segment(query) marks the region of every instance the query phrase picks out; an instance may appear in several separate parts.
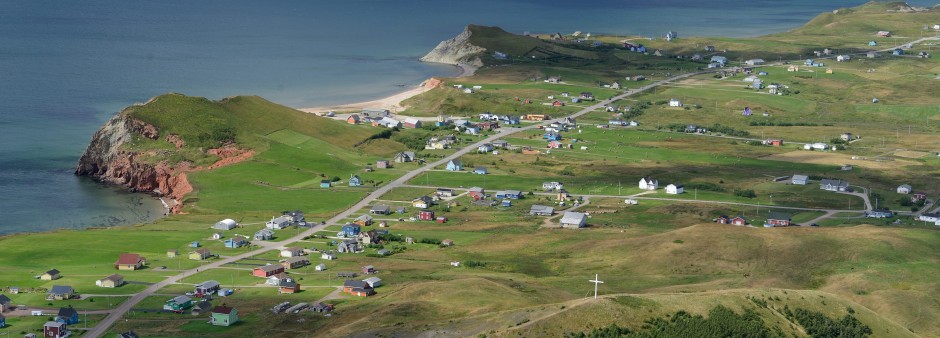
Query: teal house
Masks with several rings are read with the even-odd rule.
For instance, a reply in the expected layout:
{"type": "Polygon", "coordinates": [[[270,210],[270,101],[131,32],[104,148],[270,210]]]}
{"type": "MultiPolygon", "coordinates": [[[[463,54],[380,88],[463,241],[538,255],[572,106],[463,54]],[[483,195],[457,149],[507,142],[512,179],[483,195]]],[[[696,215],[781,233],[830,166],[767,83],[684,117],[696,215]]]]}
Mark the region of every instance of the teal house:
{"type": "Polygon", "coordinates": [[[192,300],[189,296],[182,295],[171,299],[166,302],[163,308],[165,310],[176,312],[181,312],[187,309],[192,307],[192,300]]]}
{"type": "Polygon", "coordinates": [[[210,321],[212,325],[221,326],[230,326],[238,321],[237,309],[224,306],[216,306],[212,311],[210,321]]]}
{"type": "Polygon", "coordinates": [[[355,187],[360,186],[362,185],[362,181],[360,177],[358,175],[354,175],[349,179],[348,184],[351,187],[355,187]]]}
{"type": "Polygon", "coordinates": [[[321,180],[320,187],[323,188],[330,188],[331,186],[331,181],[329,180],[321,180]]]}
{"type": "Polygon", "coordinates": [[[459,171],[463,170],[462,164],[460,160],[451,160],[447,163],[446,170],[451,171],[459,171]]]}

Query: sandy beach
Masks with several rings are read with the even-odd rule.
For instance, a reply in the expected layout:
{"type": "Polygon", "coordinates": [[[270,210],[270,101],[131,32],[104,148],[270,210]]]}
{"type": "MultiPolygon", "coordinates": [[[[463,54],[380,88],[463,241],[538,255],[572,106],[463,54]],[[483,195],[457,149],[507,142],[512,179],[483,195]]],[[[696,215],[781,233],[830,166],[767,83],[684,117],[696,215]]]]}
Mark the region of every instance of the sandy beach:
{"type": "MultiPolygon", "coordinates": [[[[326,106],[303,108],[297,109],[309,113],[323,113],[331,111],[339,112],[343,111],[360,110],[368,108],[377,109],[387,109],[394,113],[402,111],[405,107],[400,104],[404,100],[426,92],[434,88],[443,84],[443,82],[435,78],[430,78],[414,88],[409,89],[403,92],[383,98],[375,100],[354,103],[326,106]]],[[[478,68],[476,67],[464,64],[460,64],[455,67],[460,68],[461,73],[455,77],[457,78],[472,76],[478,68]]]]}

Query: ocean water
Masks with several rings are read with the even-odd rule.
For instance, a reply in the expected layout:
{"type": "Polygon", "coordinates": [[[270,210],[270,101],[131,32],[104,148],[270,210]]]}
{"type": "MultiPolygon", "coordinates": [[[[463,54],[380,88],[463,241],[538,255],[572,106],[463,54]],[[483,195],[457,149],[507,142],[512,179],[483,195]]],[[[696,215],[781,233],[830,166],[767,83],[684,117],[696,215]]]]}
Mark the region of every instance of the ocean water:
{"type": "MultiPolygon", "coordinates": [[[[821,12],[863,3],[849,0],[813,1],[726,0],[720,3],[702,0],[597,0],[586,3],[553,0],[403,1],[368,0],[259,2],[255,1],[22,1],[0,0],[0,211],[0,234],[147,222],[162,216],[160,201],[146,195],[124,193],[71,174],[77,161],[97,127],[122,108],[162,93],[176,92],[213,98],[252,93],[289,106],[300,107],[359,101],[390,95],[431,76],[456,75],[454,67],[419,63],[417,58],[470,23],[500,26],[512,32],[585,32],[660,36],[671,30],[687,35],[755,36],[795,28],[821,12]]],[[[930,6],[937,1],[910,1],[912,5],[930,6]]]]}

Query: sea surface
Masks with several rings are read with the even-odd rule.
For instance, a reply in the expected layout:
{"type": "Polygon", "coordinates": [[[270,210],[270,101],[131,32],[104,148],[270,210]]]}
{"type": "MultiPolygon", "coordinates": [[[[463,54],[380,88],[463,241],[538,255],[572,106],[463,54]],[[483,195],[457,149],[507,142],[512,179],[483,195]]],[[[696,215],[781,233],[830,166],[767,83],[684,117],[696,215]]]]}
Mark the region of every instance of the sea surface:
{"type": "MultiPolygon", "coordinates": [[[[431,76],[451,76],[457,73],[454,67],[421,63],[416,60],[443,39],[454,37],[468,23],[500,26],[511,32],[582,32],[660,36],[675,30],[682,36],[754,36],[793,29],[821,12],[857,5],[864,1],[771,0],[597,0],[593,1],[489,0],[463,1],[438,0],[392,1],[381,0],[311,1],[96,1],[0,0],[0,234],[150,222],[164,215],[159,201],[147,195],[125,193],[72,174],[77,161],[97,128],[123,107],[169,91],[217,99],[238,94],[256,94],[294,108],[361,101],[390,95],[431,76]]],[[[935,0],[909,2],[921,6],[936,4],[935,0]]]]}

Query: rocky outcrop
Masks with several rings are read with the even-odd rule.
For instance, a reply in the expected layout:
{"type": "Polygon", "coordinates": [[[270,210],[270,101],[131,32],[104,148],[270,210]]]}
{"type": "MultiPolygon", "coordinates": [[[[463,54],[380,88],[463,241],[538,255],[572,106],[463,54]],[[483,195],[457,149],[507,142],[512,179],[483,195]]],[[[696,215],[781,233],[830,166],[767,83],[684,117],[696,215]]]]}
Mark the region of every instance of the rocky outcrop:
{"type": "Polygon", "coordinates": [[[437,46],[420,60],[424,62],[429,62],[456,65],[468,65],[474,67],[482,67],[483,63],[479,56],[482,53],[486,52],[485,48],[473,45],[469,41],[472,33],[468,25],[463,31],[454,38],[440,42],[437,46]]]}
{"type": "Polygon", "coordinates": [[[98,181],[122,186],[131,191],[151,193],[158,196],[167,197],[177,201],[171,208],[171,212],[178,212],[182,204],[178,202],[193,189],[184,173],[179,173],[164,161],[153,163],[141,160],[142,156],[152,157],[159,154],[151,153],[142,154],[138,152],[125,150],[124,146],[138,137],[156,140],[159,136],[159,130],[154,126],[134,118],[127,112],[122,112],[111,119],[95,133],[90,144],[79,160],[75,174],[89,176],[98,181]]]}

